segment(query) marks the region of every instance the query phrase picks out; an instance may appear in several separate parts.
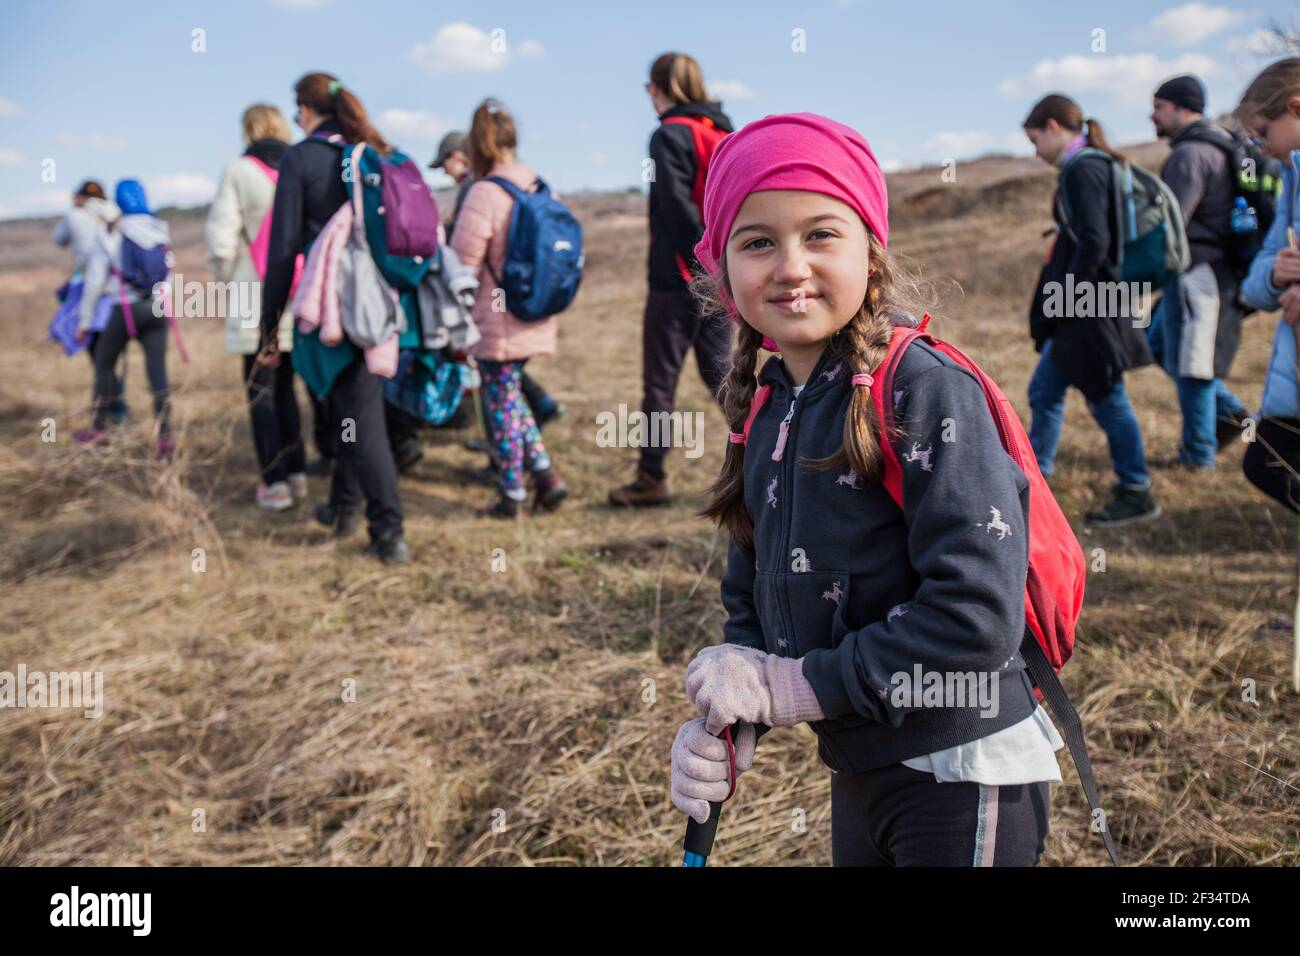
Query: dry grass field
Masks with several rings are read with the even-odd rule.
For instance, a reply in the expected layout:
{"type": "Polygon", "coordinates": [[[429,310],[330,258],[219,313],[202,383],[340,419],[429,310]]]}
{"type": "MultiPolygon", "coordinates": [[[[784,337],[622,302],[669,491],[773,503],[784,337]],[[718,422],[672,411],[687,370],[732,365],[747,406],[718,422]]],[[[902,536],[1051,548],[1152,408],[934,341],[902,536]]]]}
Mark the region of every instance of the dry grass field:
{"type": "MultiPolygon", "coordinates": [[[[597,446],[597,413],[638,406],[646,224],[641,196],[574,197],[588,239],[588,270],[576,306],[561,319],[560,352],[529,367],[569,408],[545,439],[574,496],[559,513],[511,526],[473,515],[492,493],[472,477],[482,458],[463,447],[469,432],[426,432],[426,457],[400,485],[416,562],[394,570],[360,556],[361,542],[333,544],[304,506],[272,517],[253,508],[254,460],[237,358],[225,354],[218,320],[184,320],[191,365],[171,353],[180,457],[168,466],[150,460],[143,355],[132,349],[128,399],[140,423],[107,451],[84,451],[70,441],[87,416],[90,366],[44,340],[66,256],[48,244],[48,222],[0,225],[0,669],[103,671],[105,715],[36,708],[0,712],[0,864],[667,865],[679,862],[684,819],[667,798],[668,754],[677,726],[691,715],[681,686],[685,665],[701,646],[721,640],[723,537],[694,514],[719,463],[726,427],[689,362],[678,394],[681,408],[706,413],[706,454],[668,459],[675,504],[646,514],[610,511],[606,490],[630,477],[636,452],[597,446]],[[57,442],[41,442],[45,418],[56,420],[57,442]]],[[[1295,597],[1295,520],[1248,487],[1233,448],[1212,477],[1155,471],[1155,489],[1167,513],[1161,521],[1103,533],[1075,527],[1093,566],[1077,653],[1063,677],[1083,718],[1108,817],[1127,864],[1300,865],[1300,702],[1288,687],[1291,636],[1266,625],[1290,611],[1295,597]],[[1256,702],[1243,701],[1244,680],[1254,681],[1256,702]]],[[[953,184],[931,169],[892,176],[894,249],[938,282],[938,331],[969,352],[1002,383],[1028,422],[1025,388],[1035,357],[1023,316],[1046,243],[1052,175],[1033,161],[988,159],[959,167],[953,184]]],[[[829,776],[806,727],[769,733],[722,820],[712,865],[827,865],[830,859],[829,776]]],[[[1074,520],[1111,481],[1104,439],[1074,393],[1053,488],[1074,520]]],[[[1107,862],[1064,750],[1045,865],[1099,865],[1107,862]]],[[[1157,368],[1131,375],[1131,392],[1153,459],[1171,452],[1180,426],[1173,387],[1157,368]]],[[[1230,384],[1250,405],[1258,400],[1274,317],[1251,317],[1230,384]]],[[[197,217],[173,221],[182,273],[206,279],[197,217]]]]}

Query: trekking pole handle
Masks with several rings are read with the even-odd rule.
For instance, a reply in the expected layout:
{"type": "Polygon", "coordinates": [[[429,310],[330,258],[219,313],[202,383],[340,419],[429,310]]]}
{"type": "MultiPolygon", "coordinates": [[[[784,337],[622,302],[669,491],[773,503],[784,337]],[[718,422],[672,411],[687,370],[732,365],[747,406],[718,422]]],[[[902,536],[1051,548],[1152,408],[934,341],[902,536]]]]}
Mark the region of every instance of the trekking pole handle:
{"type": "MultiPolygon", "coordinates": [[[[690,867],[703,866],[712,849],[723,803],[710,801],[710,813],[706,822],[702,824],[689,816],[683,845],[684,853],[684,866],[690,867]]],[[[734,795],[736,779],[734,742],[731,727],[727,726],[716,736],[726,742],[728,751],[730,788],[727,799],[734,795]]]]}

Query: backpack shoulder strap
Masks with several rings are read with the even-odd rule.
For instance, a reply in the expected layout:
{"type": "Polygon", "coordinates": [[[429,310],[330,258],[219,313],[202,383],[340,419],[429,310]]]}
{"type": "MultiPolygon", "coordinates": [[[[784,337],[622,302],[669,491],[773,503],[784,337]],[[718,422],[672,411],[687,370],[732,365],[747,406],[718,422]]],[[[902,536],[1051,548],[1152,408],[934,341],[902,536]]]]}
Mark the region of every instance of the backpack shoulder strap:
{"type": "Polygon", "coordinates": [[[257,157],[250,155],[246,155],[245,158],[254,163],[267,177],[273,184],[278,184],[278,179],[279,171],[257,157]]]}
{"type": "Polygon", "coordinates": [[[525,194],[522,189],[512,182],[500,176],[492,175],[483,178],[483,181],[495,183],[502,188],[516,201],[520,200],[525,194]]]}
{"type": "Polygon", "coordinates": [[[731,441],[746,446],[753,422],[761,409],[770,396],[773,387],[769,384],[757,389],[752,399],[749,413],[743,427],[743,431],[739,433],[741,437],[739,441],[735,440],[737,433],[731,433],[731,441]]]}
{"type": "Polygon", "coordinates": [[[1117,867],[1121,865],[1100,800],[1083,733],[1079,716],[1063,687],[1055,670],[1051,665],[1037,639],[1030,632],[1022,643],[1021,650],[1031,680],[1038,687],[1060,723],[1094,821],[1099,820],[1102,839],[1112,864],[1117,867]]]}

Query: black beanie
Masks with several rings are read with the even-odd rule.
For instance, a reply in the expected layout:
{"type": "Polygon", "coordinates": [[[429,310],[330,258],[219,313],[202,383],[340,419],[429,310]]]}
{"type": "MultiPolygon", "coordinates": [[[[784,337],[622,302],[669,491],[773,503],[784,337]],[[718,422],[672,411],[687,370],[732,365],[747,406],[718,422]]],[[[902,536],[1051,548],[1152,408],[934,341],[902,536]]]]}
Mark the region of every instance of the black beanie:
{"type": "Polygon", "coordinates": [[[1200,79],[1193,75],[1183,75],[1166,80],[1155,92],[1154,97],[1170,101],[1176,105],[1197,113],[1204,113],[1206,104],[1206,93],[1204,85],[1200,79]]]}

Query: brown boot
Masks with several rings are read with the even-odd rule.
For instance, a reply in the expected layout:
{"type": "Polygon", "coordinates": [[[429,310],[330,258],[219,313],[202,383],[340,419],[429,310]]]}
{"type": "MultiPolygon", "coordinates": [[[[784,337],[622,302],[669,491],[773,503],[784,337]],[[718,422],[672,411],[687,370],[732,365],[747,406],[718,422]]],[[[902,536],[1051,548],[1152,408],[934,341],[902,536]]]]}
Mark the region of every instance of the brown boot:
{"type": "Polygon", "coordinates": [[[635,481],[615,489],[609,493],[609,502],[614,507],[641,507],[665,505],[669,500],[666,476],[662,478],[657,478],[639,468],[635,481]]]}

